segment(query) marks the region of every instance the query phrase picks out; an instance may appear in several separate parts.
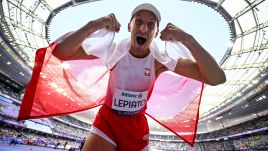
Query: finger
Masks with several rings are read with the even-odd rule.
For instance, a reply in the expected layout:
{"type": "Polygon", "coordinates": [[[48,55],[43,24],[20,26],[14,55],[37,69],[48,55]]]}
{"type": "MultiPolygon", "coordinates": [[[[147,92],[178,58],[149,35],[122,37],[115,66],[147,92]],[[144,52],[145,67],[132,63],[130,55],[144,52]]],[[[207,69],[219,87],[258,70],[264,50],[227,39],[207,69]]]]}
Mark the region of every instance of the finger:
{"type": "Polygon", "coordinates": [[[172,27],[176,26],[175,25],[171,23],[168,23],[167,26],[172,27]]]}
{"type": "Polygon", "coordinates": [[[113,22],[113,30],[117,32],[119,31],[121,26],[119,22],[115,19],[113,22]]]}
{"type": "Polygon", "coordinates": [[[114,22],[114,28],[116,32],[119,28],[120,30],[121,25],[120,24],[116,18],[117,17],[112,18],[115,20],[113,20],[114,22]]]}
{"type": "Polygon", "coordinates": [[[109,14],[111,15],[112,22],[112,26],[113,30],[114,31],[118,32],[119,31],[121,26],[119,22],[117,20],[114,14],[113,13],[109,14]]]}
{"type": "Polygon", "coordinates": [[[109,15],[109,21],[111,22],[109,22],[111,27],[113,28],[114,24],[114,14],[112,13],[110,14],[109,15]]]}
{"type": "Polygon", "coordinates": [[[159,33],[161,34],[165,34],[166,30],[166,28],[164,29],[159,33]]]}
{"type": "Polygon", "coordinates": [[[103,21],[104,27],[111,30],[111,19],[109,14],[108,16],[104,17],[103,21]]]}
{"type": "Polygon", "coordinates": [[[114,19],[114,15],[112,14],[110,14],[106,17],[105,22],[105,28],[112,31],[115,31],[116,27],[115,28],[116,24],[114,20],[116,19],[114,19]]]}
{"type": "Polygon", "coordinates": [[[121,26],[119,22],[117,22],[117,25],[115,29],[116,32],[119,32],[121,26]]]}
{"type": "Polygon", "coordinates": [[[115,14],[114,13],[110,13],[110,17],[111,16],[115,18],[115,14]]]}
{"type": "Polygon", "coordinates": [[[166,38],[166,34],[162,34],[161,33],[160,38],[162,41],[166,41],[167,39],[166,38]]]}
{"type": "Polygon", "coordinates": [[[168,32],[170,28],[170,25],[168,23],[165,28],[159,33],[162,34],[163,34],[168,32]]]}
{"type": "Polygon", "coordinates": [[[164,41],[164,36],[162,35],[161,34],[159,38],[163,41],[164,41]]]}
{"type": "Polygon", "coordinates": [[[104,22],[107,27],[111,27],[112,21],[112,14],[110,14],[104,17],[104,22]]]}
{"type": "Polygon", "coordinates": [[[166,26],[166,29],[168,29],[174,26],[170,23],[169,22],[166,26]]]}
{"type": "Polygon", "coordinates": [[[160,35],[160,39],[164,41],[173,41],[174,40],[171,34],[169,34],[166,32],[160,35]]]}

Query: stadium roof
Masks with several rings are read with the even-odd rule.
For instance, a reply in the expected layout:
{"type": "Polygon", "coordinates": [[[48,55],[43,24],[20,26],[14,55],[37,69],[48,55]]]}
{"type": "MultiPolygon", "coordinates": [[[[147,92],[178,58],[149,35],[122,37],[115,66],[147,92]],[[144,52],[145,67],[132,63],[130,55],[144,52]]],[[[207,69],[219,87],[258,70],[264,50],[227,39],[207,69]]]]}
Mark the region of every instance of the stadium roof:
{"type": "MultiPolygon", "coordinates": [[[[200,113],[200,129],[205,131],[220,128],[218,125],[223,125],[227,126],[232,124],[231,120],[243,116],[250,115],[251,118],[267,112],[267,104],[258,103],[265,99],[267,103],[268,66],[268,1],[262,0],[187,0],[185,1],[201,3],[211,8],[211,11],[216,11],[225,19],[229,26],[231,44],[226,48],[226,52],[220,63],[226,74],[227,78],[227,82],[221,85],[213,87],[211,86],[206,86],[203,96],[200,113]],[[210,121],[214,121],[215,125],[210,125],[210,121]],[[250,110],[251,104],[256,106],[250,110]],[[229,122],[225,117],[229,116],[229,122]],[[233,118],[230,117],[232,114],[233,118]]],[[[94,0],[1,0],[0,12],[1,18],[0,29],[0,47],[0,72],[4,74],[22,86],[26,86],[30,78],[36,49],[42,47],[47,46],[49,42],[49,28],[54,16],[62,10],[73,6],[96,1],[94,0]]]]}

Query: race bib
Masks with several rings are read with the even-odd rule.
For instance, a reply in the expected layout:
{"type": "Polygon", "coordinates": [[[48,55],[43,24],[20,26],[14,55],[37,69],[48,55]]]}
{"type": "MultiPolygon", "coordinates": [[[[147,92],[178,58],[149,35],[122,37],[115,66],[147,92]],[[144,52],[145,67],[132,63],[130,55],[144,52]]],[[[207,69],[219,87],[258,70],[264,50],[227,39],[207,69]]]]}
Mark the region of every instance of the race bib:
{"type": "Polygon", "coordinates": [[[112,109],[117,111],[121,114],[135,114],[139,112],[145,105],[147,101],[147,97],[148,91],[140,92],[136,92],[123,90],[115,88],[114,97],[113,95],[112,109]]]}

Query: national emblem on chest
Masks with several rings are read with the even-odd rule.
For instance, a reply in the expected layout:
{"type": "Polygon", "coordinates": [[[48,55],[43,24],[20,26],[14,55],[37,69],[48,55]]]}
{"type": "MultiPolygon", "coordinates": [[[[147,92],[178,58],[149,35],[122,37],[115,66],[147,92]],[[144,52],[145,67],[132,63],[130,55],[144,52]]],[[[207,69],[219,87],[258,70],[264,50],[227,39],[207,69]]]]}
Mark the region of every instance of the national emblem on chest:
{"type": "Polygon", "coordinates": [[[146,76],[150,76],[151,74],[150,68],[145,68],[144,71],[144,75],[146,76]]]}

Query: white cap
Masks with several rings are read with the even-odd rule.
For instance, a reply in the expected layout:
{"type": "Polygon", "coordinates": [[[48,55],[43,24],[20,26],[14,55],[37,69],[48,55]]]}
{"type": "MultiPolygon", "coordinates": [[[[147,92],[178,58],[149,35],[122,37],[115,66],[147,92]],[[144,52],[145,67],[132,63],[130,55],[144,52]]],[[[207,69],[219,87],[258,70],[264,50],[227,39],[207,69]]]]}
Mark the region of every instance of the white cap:
{"type": "Polygon", "coordinates": [[[158,21],[159,24],[161,20],[161,17],[160,12],[157,10],[158,9],[151,4],[149,3],[145,3],[143,4],[142,4],[138,6],[134,9],[132,13],[132,17],[138,12],[142,10],[146,10],[152,12],[156,17],[158,21]]]}

